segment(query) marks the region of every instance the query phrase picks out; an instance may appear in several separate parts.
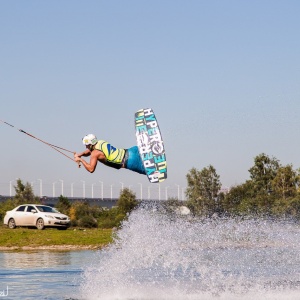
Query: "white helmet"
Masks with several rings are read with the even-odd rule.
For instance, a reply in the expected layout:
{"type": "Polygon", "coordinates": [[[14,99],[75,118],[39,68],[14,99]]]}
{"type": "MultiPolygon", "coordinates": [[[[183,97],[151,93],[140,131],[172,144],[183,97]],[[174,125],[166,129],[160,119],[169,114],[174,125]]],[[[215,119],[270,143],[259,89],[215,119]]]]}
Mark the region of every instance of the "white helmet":
{"type": "Polygon", "coordinates": [[[95,145],[97,142],[98,141],[96,136],[93,134],[89,134],[85,136],[84,136],[82,140],[84,145],[95,145]]]}

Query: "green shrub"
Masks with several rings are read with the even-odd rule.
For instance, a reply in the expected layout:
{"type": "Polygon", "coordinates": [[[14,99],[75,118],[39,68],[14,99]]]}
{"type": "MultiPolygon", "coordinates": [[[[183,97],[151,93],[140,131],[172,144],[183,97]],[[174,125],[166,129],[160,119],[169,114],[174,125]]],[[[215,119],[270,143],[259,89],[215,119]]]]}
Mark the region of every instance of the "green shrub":
{"type": "Polygon", "coordinates": [[[128,188],[124,188],[120,195],[120,196],[117,202],[117,205],[120,211],[121,210],[126,216],[126,214],[131,212],[132,210],[136,208],[139,203],[136,199],[136,195],[129,189],[128,188]]]}
{"type": "Polygon", "coordinates": [[[71,204],[68,198],[63,196],[64,195],[60,195],[58,199],[58,201],[56,205],[55,206],[56,209],[60,212],[64,214],[69,215],[71,206],[71,204]]]}
{"type": "Polygon", "coordinates": [[[80,227],[91,228],[96,228],[98,227],[97,220],[91,216],[90,215],[86,215],[84,216],[78,220],[78,224],[80,227]]]}
{"type": "Polygon", "coordinates": [[[98,227],[103,228],[103,229],[110,228],[119,227],[126,216],[126,214],[121,211],[118,207],[114,207],[109,210],[104,210],[101,214],[98,220],[98,227]]]}
{"type": "Polygon", "coordinates": [[[17,201],[13,199],[9,199],[5,201],[0,203],[0,223],[3,224],[3,219],[6,213],[6,212],[11,210],[17,206],[17,201]]]}

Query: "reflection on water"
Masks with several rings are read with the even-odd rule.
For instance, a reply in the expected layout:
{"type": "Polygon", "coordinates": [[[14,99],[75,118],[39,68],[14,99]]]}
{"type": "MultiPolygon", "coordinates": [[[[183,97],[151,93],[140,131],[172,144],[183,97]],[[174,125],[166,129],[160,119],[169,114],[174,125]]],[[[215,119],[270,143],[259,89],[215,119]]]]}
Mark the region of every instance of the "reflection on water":
{"type": "Polygon", "coordinates": [[[38,250],[40,251],[20,252],[0,252],[0,293],[9,293],[4,299],[49,299],[57,300],[61,299],[78,298],[78,290],[79,282],[83,267],[90,261],[91,251],[52,251],[38,250]]]}
{"type": "Polygon", "coordinates": [[[53,268],[57,266],[68,265],[73,264],[72,260],[76,261],[76,257],[70,252],[60,252],[38,251],[30,251],[26,252],[4,252],[0,254],[2,260],[0,263],[0,268],[53,268]]]}

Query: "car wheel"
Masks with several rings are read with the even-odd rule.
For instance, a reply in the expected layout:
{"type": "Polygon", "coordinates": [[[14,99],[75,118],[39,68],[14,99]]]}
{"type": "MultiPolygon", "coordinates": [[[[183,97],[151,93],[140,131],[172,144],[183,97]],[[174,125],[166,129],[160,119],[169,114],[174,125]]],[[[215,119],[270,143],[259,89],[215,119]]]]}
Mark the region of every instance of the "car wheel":
{"type": "Polygon", "coordinates": [[[11,230],[12,229],[16,228],[16,224],[14,219],[12,217],[8,222],[8,226],[11,230]]]}
{"type": "Polygon", "coordinates": [[[37,229],[42,230],[44,229],[44,222],[42,218],[40,218],[36,221],[36,225],[37,229]]]}

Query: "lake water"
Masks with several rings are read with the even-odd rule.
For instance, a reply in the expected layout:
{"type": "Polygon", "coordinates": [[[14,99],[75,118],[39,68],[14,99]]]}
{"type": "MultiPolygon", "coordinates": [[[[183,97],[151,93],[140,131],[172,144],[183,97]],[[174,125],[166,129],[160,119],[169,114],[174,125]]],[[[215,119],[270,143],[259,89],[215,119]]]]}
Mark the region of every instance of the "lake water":
{"type": "Polygon", "coordinates": [[[56,300],[63,299],[78,298],[79,284],[83,268],[88,263],[93,251],[50,251],[40,250],[41,251],[19,252],[14,252],[8,251],[0,252],[0,296],[3,295],[3,299],[51,299],[56,300]]]}
{"type": "Polygon", "coordinates": [[[155,206],[147,206],[139,209],[131,214],[129,219],[117,233],[113,244],[103,251],[76,251],[62,252],[56,251],[0,252],[0,296],[4,299],[71,299],[90,300],[94,299],[109,300],[219,300],[254,300],[266,299],[275,300],[300,300],[300,228],[298,223],[284,220],[276,221],[257,219],[217,219],[195,220],[184,217],[167,215],[155,206]]]}

